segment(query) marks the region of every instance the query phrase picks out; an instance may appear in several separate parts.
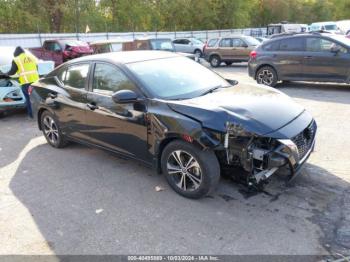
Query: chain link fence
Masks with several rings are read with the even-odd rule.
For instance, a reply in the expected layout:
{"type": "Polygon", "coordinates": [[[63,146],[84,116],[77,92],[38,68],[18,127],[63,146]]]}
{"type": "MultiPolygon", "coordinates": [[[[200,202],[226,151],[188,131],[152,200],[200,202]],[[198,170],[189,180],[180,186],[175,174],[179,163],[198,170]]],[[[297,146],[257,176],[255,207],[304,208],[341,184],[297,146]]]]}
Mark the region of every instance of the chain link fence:
{"type": "Polygon", "coordinates": [[[254,36],[266,36],[266,28],[246,28],[244,29],[209,30],[201,31],[185,31],[163,32],[137,32],[115,33],[110,32],[104,33],[71,33],[49,34],[45,33],[29,34],[0,34],[0,46],[17,46],[19,45],[26,48],[35,47],[40,47],[45,40],[58,39],[76,39],[88,42],[92,42],[94,41],[118,38],[128,39],[132,40],[134,39],[147,37],[158,38],[169,38],[171,39],[187,37],[195,37],[205,41],[211,38],[235,34],[240,34],[254,36]]]}

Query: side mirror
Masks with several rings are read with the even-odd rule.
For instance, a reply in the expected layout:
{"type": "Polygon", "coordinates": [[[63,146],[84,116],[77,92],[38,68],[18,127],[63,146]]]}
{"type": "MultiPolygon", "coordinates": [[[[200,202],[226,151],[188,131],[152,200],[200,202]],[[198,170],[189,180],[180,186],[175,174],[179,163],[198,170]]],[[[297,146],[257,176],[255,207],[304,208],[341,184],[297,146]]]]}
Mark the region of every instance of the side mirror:
{"type": "Polygon", "coordinates": [[[116,103],[121,104],[134,103],[140,100],[139,99],[138,95],[133,91],[129,90],[121,90],[116,92],[112,95],[112,100],[116,103]]]}
{"type": "Polygon", "coordinates": [[[229,84],[233,86],[238,84],[238,81],[237,80],[229,79],[225,79],[229,84]]]}

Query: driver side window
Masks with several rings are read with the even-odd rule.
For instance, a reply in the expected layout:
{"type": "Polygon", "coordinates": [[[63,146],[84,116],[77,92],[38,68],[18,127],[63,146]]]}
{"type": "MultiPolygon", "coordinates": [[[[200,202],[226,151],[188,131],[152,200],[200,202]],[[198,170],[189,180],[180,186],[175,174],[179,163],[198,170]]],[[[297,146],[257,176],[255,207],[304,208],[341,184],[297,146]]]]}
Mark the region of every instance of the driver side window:
{"type": "Polygon", "coordinates": [[[136,87],[121,70],[114,66],[109,64],[97,63],[95,67],[93,81],[93,92],[94,92],[106,95],[111,95],[115,92],[121,90],[131,90],[137,92],[136,87]]]}

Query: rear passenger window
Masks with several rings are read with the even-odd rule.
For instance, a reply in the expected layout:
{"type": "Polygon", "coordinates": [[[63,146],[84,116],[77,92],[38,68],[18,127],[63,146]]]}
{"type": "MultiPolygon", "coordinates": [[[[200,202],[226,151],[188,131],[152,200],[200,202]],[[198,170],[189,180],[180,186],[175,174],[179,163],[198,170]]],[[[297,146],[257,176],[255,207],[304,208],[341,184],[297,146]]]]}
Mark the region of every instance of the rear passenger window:
{"type": "Polygon", "coordinates": [[[231,38],[223,38],[220,42],[219,46],[222,47],[232,47],[232,42],[231,38]]]}
{"type": "Polygon", "coordinates": [[[218,39],[210,39],[207,44],[208,47],[214,47],[218,41],[218,39]]]}
{"type": "Polygon", "coordinates": [[[280,41],[280,50],[283,51],[302,51],[304,50],[303,43],[303,38],[287,38],[289,39],[284,39],[280,41]]]}
{"type": "Polygon", "coordinates": [[[278,51],[279,49],[279,45],[280,41],[272,41],[274,42],[270,42],[263,45],[263,49],[266,51],[278,51]]]}
{"type": "Polygon", "coordinates": [[[84,89],[86,84],[87,79],[89,70],[89,64],[80,64],[78,65],[74,65],[69,67],[66,74],[64,83],[68,86],[75,88],[82,89],[84,89]]]}
{"type": "Polygon", "coordinates": [[[232,40],[232,46],[235,47],[243,47],[245,44],[241,39],[235,38],[233,39],[232,40]]]}

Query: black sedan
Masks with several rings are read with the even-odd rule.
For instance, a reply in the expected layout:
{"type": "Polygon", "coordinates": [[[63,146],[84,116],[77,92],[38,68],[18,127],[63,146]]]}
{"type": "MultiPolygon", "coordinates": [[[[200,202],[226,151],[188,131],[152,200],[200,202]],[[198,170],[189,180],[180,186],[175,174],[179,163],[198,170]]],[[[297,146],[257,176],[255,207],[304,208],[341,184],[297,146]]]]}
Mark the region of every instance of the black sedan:
{"type": "Polygon", "coordinates": [[[48,75],[31,86],[31,98],[34,114],[38,120],[38,124],[49,144],[57,148],[65,146],[69,140],[94,146],[141,161],[155,168],[159,173],[163,173],[171,187],[184,197],[197,198],[205,196],[215,188],[223,171],[244,170],[247,183],[251,185],[259,185],[282,167],[287,166],[291,176],[295,176],[312,151],[315,144],[316,124],[311,115],[285,95],[268,87],[241,85],[233,80],[226,80],[198,63],[173,53],[157,51],[135,51],[103,54],[80,58],[63,64],[48,75]]]}

